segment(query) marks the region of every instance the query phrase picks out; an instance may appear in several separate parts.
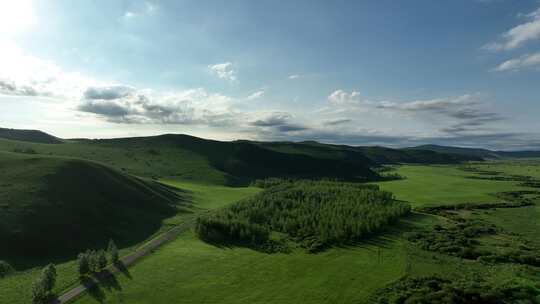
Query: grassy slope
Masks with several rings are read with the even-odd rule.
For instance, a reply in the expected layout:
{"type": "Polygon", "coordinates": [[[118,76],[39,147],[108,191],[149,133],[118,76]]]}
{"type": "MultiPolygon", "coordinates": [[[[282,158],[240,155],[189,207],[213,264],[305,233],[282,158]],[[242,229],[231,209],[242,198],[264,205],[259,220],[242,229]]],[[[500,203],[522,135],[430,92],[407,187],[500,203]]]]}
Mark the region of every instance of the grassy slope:
{"type": "Polygon", "coordinates": [[[109,238],[113,238],[122,246],[128,246],[144,240],[160,227],[162,219],[175,214],[180,197],[173,192],[152,182],[145,182],[96,163],[73,159],[0,152],[0,185],[1,189],[0,196],[0,241],[5,244],[0,249],[0,257],[12,262],[17,269],[25,268],[24,262],[19,263],[18,256],[23,254],[27,263],[33,254],[40,259],[69,255],[90,247],[106,244],[109,238]]]}
{"type": "Polygon", "coordinates": [[[46,154],[76,157],[98,161],[123,170],[131,174],[139,176],[201,182],[213,184],[232,184],[245,183],[257,178],[277,176],[316,177],[324,177],[349,179],[356,178],[371,178],[376,175],[362,162],[351,162],[293,153],[284,153],[266,149],[250,142],[221,142],[208,140],[182,135],[161,135],[163,136],[101,140],[86,140],[57,145],[34,144],[0,139],[0,150],[9,151],[31,148],[41,154],[46,154]]]}
{"type": "Polygon", "coordinates": [[[37,130],[26,130],[12,129],[0,128],[0,138],[23,141],[39,143],[56,144],[62,143],[62,140],[44,132],[37,130]]]}
{"type": "MultiPolygon", "coordinates": [[[[195,215],[198,212],[210,209],[218,208],[243,198],[255,194],[261,190],[253,187],[234,188],[218,186],[212,186],[173,181],[165,182],[166,183],[181,187],[188,193],[184,194],[189,197],[193,203],[190,208],[193,213],[180,213],[172,217],[163,220],[163,229],[181,223],[195,215]]],[[[19,272],[4,279],[0,280],[0,303],[25,304],[30,302],[30,286],[35,279],[39,276],[41,268],[33,268],[26,271],[19,272]]],[[[76,261],[61,262],[56,265],[58,273],[58,280],[55,292],[60,293],[71,286],[75,286],[78,282],[78,275],[76,265],[76,261]]],[[[120,252],[125,253],[136,249],[137,245],[125,248],[120,252]]]]}
{"type": "Polygon", "coordinates": [[[413,206],[434,205],[460,203],[470,202],[471,203],[489,202],[498,201],[493,195],[498,192],[525,189],[521,187],[516,187],[516,182],[502,181],[495,181],[465,178],[473,174],[462,171],[454,166],[428,166],[406,165],[398,168],[397,173],[407,178],[406,179],[378,183],[383,190],[386,190],[394,193],[398,199],[410,202],[413,206]]]}

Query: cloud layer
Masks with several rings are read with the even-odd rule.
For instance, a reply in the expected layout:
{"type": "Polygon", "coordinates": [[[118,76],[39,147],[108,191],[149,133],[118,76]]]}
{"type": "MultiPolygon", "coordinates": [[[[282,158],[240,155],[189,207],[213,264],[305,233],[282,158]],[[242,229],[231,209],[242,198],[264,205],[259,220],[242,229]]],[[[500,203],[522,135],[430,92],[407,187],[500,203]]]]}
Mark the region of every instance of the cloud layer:
{"type": "Polygon", "coordinates": [[[490,43],[484,46],[484,49],[498,51],[508,50],[512,50],[517,48],[523,45],[528,42],[535,40],[540,39],[540,8],[530,13],[523,16],[529,20],[524,23],[520,24],[505,32],[501,35],[498,41],[490,43]]]}

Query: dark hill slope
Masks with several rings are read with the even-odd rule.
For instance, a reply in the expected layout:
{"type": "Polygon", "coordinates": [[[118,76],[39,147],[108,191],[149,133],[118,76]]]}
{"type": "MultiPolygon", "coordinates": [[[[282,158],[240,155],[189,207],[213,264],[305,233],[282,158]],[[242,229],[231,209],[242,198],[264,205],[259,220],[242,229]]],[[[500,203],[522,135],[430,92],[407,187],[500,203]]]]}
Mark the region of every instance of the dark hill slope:
{"type": "Polygon", "coordinates": [[[369,161],[362,161],[350,162],[345,159],[339,158],[332,159],[313,154],[307,154],[284,152],[268,149],[255,143],[246,141],[224,142],[210,140],[184,135],[167,134],[159,136],[103,140],[94,141],[92,144],[113,147],[122,147],[126,149],[131,149],[143,147],[157,147],[154,149],[176,149],[189,151],[206,159],[212,167],[226,174],[229,183],[244,182],[259,178],[272,177],[326,178],[333,178],[351,180],[368,180],[376,178],[376,174],[368,168],[369,161]]]}
{"type": "Polygon", "coordinates": [[[441,164],[456,163],[464,161],[482,160],[475,156],[436,152],[437,151],[423,150],[394,149],[383,147],[357,147],[342,145],[323,144],[310,141],[297,143],[288,142],[276,143],[258,143],[262,146],[273,150],[285,152],[312,155],[319,157],[356,163],[368,164],[372,166],[384,164],[409,163],[436,164],[441,164]]]}
{"type": "Polygon", "coordinates": [[[0,128],[0,138],[21,141],[38,143],[53,144],[58,144],[64,142],[58,138],[44,132],[37,130],[26,130],[12,129],[0,128]]]}
{"type": "Polygon", "coordinates": [[[87,248],[105,245],[109,238],[113,238],[122,246],[134,244],[147,238],[160,228],[162,219],[176,213],[180,197],[170,190],[154,182],[147,182],[93,162],[72,159],[0,152],[0,244],[0,257],[8,257],[23,253],[27,256],[34,255],[42,257],[72,254],[87,248]]]}
{"type": "Polygon", "coordinates": [[[462,155],[467,156],[473,156],[485,159],[512,158],[536,158],[540,157],[540,151],[494,151],[486,149],[470,148],[457,147],[434,145],[424,145],[420,146],[408,148],[405,150],[428,150],[437,152],[442,153],[450,153],[462,155]]]}

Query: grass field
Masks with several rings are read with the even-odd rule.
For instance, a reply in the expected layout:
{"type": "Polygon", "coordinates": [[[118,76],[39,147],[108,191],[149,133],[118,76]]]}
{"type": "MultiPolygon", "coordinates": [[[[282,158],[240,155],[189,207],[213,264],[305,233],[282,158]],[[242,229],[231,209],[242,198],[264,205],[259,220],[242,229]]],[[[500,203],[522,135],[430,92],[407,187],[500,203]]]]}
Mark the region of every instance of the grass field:
{"type": "MultiPolygon", "coordinates": [[[[299,250],[288,254],[267,254],[244,248],[219,248],[201,241],[191,233],[185,234],[148,257],[130,271],[131,278],[119,275],[117,279],[122,290],[109,290],[102,288],[102,292],[84,296],[77,303],[130,303],[303,303],[361,303],[376,289],[404,275],[407,269],[408,252],[398,232],[375,239],[361,246],[346,248],[335,248],[319,254],[309,254],[299,250]]],[[[437,219],[430,217],[420,216],[420,218],[410,219],[402,225],[428,225],[437,219]]]]}
{"type": "MultiPolygon", "coordinates": [[[[331,249],[319,254],[307,254],[299,250],[289,254],[267,254],[244,248],[220,248],[204,243],[191,234],[185,234],[147,258],[130,270],[131,278],[118,276],[118,283],[121,289],[111,290],[103,289],[97,294],[84,296],[77,303],[89,304],[100,303],[169,303],[173,302],[196,303],[364,303],[371,292],[405,275],[428,275],[437,274],[449,277],[459,277],[467,273],[481,275],[489,280],[504,282],[508,280],[522,280],[528,285],[530,278],[525,278],[513,264],[504,264],[487,267],[481,263],[421,250],[412,246],[401,238],[402,232],[421,227],[428,228],[444,220],[433,215],[414,219],[396,233],[388,234],[356,247],[331,249]]],[[[493,201],[495,192],[518,189],[515,182],[503,182],[465,178],[469,173],[447,166],[403,166],[397,171],[408,178],[404,180],[381,183],[382,188],[395,191],[398,198],[408,200],[419,206],[435,201],[440,203],[493,201]],[[419,194],[419,189],[428,192],[419,194]],[[429,183],[425,188],[422,183],[429,183]]],[[[535,214],[525,208],[496,210],[482,215],[498,221],[503,226],[519,227],[519,233],[529,232],[532,237],[536,228],[535,214]],[[511,221],[517,211],[528,224],[521,226],[511,221]]],[[[218,207],[212,186],[186,185],[207,194],[198,196],[201,204],[218,207]]],[[[187,189],[182,183],[177,185],[187,189]]]]}
{"type": "Polygon", "coordinates": [[[520,190],[525,188],[516,186],[517,183],[512,181],[497,181],[466,178],[474,174],[460,170],[457,166],[434,166],[412,165],[405,165],[397,168],[396,172],[406,179],[378,183],[382,189],[394,193],[397,198],[409,202],[414,207],[419,207],[427,205],[437,205],[461,203],[474,203],[493,202],[498,200],[494,195],[498,192],[520,190]]]}

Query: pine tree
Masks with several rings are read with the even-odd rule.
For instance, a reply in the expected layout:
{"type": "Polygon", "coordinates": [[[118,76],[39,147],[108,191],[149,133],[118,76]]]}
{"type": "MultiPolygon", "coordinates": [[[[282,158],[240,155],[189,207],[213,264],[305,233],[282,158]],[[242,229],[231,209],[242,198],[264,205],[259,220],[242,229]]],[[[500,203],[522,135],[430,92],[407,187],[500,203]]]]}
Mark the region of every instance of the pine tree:
{"type": "Polygon", "coordinates": [[[108,252],[110,259],[113,264],[117,264],[119,261],[119,256],[118,249],[115,243],[111,238],[108,245],[108,252]]]}
{"type": "Polygon", "coordinates": [[[48,295],[48,294],[44,287],[43,282],[41,278],[34,282],[34,283],[32,287],[32,304],[43,304],[47,303],[48,295]]]}
{"type": "Polygon", "coordinates": [[[81,276],[88,274],[90,271],[89,257],[87,253],[80,253],[78,256],[78,271],[81,276]]]}
{"type": "Polygon", "coordinates": [[[99,250],[97,253],[97,261],[98,271],[100,271],[106,268],[108,260],[107,262],[107,260],[105,252],[103,250],[99,250]]]}
{"type": "Polygon", "coordinates": [[[42,271],[42,276],[43,286],[46,292],[51,292],[54,287],[56,280],[57,273],[54,264],[48,264],[42,271]]]}

